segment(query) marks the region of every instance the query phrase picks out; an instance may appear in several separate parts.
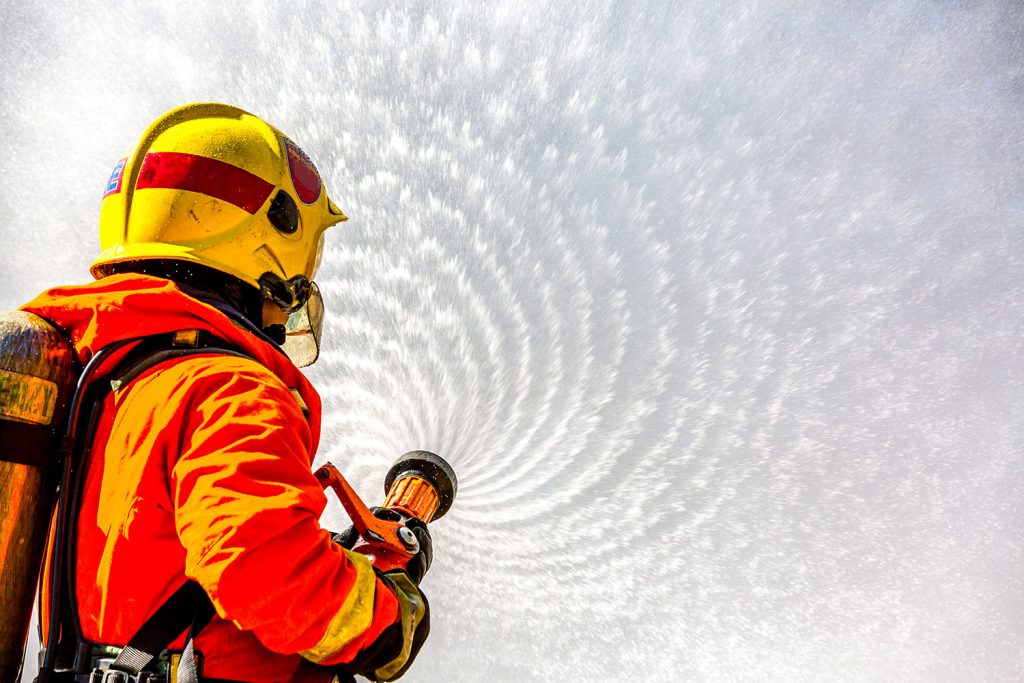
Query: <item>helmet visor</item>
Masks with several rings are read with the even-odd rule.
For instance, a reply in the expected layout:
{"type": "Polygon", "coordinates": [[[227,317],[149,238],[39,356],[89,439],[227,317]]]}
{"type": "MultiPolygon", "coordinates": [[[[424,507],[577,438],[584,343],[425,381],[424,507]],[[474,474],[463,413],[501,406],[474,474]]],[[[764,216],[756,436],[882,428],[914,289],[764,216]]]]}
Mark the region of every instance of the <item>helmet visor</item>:
{"type": "Polygon", "coordinates": [[[290,314],[285,326],[286,330],[285,339],[282,348],[297,367],[306,367],[314,363],[318,359],[324,311],[323,299],[319,289],[315,282],[310,282],[310,292],[305,304],[290,314]]]}

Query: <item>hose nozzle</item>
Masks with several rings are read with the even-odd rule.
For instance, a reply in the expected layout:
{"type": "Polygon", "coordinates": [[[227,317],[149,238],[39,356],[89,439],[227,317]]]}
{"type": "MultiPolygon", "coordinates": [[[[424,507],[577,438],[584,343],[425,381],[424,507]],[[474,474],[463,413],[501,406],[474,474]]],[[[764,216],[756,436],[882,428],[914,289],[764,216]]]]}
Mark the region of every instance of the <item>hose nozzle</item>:
{"type": "Polygon", "coordinates": [[[450,465],[439,456],[428,451],[411,451],[401,456],[393,465],[386,476],[385,485],[386,500],[382,507],[399,512],[398,519],[380,518],[373,514],[333,464],[326,463],[314,473],[323,488],[334,490],[353,523],[354,528],[372,551],[355,549],[370,556],[376,568],[384,572],[394,569],[404,569],[410,557],[415,556],[419,549],[415,534],[407,527],[401,516],[414,517],[426,524],[443,516],[451,506],[457,490],[457,479],[450,465]]]}
{"type": "Polygon", "coordinates": [[[393,509],[427,523],[440,518],[449,510],[454,500],[458,487],[456,475],[450,465],[438,455],[428,451],[418,450],[405,453],[393,464],[386,476],[384,486],[386,497],[383,507],[393,509]]]}

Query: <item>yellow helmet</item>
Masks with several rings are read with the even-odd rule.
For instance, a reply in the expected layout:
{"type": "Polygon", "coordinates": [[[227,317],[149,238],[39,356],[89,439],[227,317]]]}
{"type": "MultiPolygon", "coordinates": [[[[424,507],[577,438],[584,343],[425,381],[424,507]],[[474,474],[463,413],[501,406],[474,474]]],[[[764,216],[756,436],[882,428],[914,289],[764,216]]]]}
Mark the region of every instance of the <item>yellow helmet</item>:
{"type": "Polygon", "coordinates": [[[244,110],[226,104],[196,103],[177,108],[161,116],[147,129],[132,154],[117,164],[105,188],[100,215],[100,254],[90,269],[97,279],[110,273],[118,263],[159,259],[194,262],[231,275],[262,289],[265,297],[292,311],[304,303],[321,256],[323,231],[347,218],[328,197],[319,173],[301,149],[279,130],[244,110]]]}

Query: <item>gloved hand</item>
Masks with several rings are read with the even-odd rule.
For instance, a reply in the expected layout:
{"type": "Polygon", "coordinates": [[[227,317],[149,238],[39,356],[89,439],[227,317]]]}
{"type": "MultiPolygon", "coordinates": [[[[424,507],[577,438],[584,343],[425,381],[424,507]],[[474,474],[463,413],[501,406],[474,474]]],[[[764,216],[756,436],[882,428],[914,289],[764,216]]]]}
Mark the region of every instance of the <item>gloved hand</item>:
{"type": "Polygon", "coordinates": [[[379,574],[380,580],[393,591],[398,601],[400,616],[399,620],[384,630],[378,638],[349,664],[344,667],[345,672],[364,676],[373,681],[392,681],[400,677],[408,670],[429,634],[429,605],[425,597],[404,571],[392,571],[385,574],[379,574]]]}
{"type": "MultiPolygon", "coordinates": [[[[386,508],[374,507],[370,509],[376,518],[392,521],[404,521],[405,525],[412,530],[419,542],[420,549],[406,564],[405,572],[417,587],[432,563],[432,540],[426,524],[415,518],[408,518],[396,511],[386,508]]],[[[357,543],[360,537],[354,526],[350,526],[343,532],[330,534],[333,540],[346,549],[358,551],[357,543]]]]}

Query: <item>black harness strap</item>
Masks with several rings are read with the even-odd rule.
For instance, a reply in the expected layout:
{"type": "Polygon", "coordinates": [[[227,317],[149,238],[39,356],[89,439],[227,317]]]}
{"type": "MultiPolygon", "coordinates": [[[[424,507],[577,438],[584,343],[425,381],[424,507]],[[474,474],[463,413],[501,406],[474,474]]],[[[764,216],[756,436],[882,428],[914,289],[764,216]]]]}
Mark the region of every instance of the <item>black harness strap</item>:
{"type": "Polygon", "coordinates": [[[146,668],[164,649],[188,628],[187,642],[178,670],[178,683],[198,681],[194,658],[193,637],[207,625],[214,615],[214,608],[208,596],[199,584],[193,581],[187,581],[160,606],[134,635],[115,660],[112,667],[136,675],[146,668]],[[186,672],[192,675],[183,676],[186,672]]]}
{"type": "Polygon", "coordinates": [[[110,389],[117,392],[149,369],[166,361],[190,355],[205,353],[216,353],[220,355],[229,355],[254,360],[249,356],[206,332],[193,330],[188,333],[196,333],[194,337],[190,334],[162,335],[144,340],[135,348],[128,352],[111,374],[110,389]]]}
{"type": "MultiPolygon", "coordinates": [[[[167,361],[191,355],[211,353],[255,360],[207,331],[188,330],[144,338],[121,358],[103,378],[84,388],[95,407],[81,438],[76,440],[77,480],[72,487],[72,517],[77,517],[89,449],[95,433],[100,405],[108,392],[121,390],[149,369],[167,361]]],[[[178,667],[177,681],[167,683],[199,683],[192,640],[209,622],[216,613],[209,597],[199,584],[190,580],[178,588],[150,617],[130,640],[115,660],[111,668],[136,676],[152,663],[167,646],[188,630],[185,648],[178,667]]],[[[82,640],[74,589],[75,544],[70,541],[76,527],[75,519],[68,527],[64,540],[66,550],[60,571],[65,577],[64,586],[68,599],[62,601],[65,626],[62,633],[77,635],[77,653],[87,652],[89,645],[82,640]]],[[[74,668],[80,671],[89,663],[75,656],[74,668]]]]}

